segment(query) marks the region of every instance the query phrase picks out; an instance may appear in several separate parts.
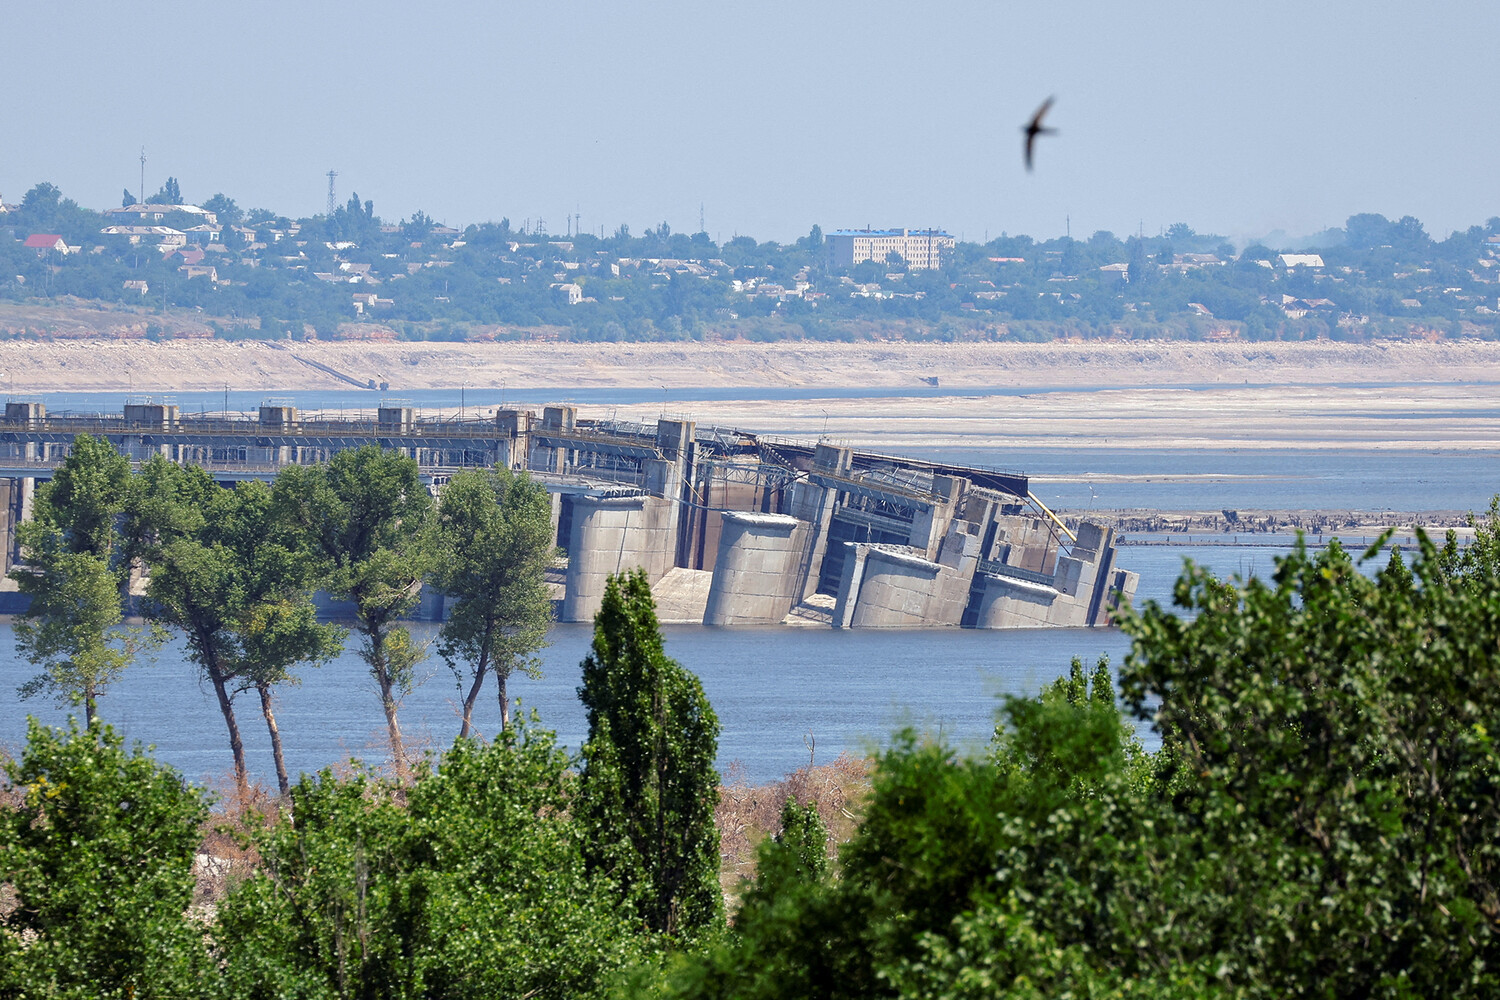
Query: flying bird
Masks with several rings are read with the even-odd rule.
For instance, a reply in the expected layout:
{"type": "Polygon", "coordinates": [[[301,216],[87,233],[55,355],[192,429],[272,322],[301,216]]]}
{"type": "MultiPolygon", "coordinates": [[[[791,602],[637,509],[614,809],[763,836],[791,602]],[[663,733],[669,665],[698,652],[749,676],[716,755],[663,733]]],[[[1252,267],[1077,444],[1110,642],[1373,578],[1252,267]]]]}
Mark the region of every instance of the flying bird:
{"type": "Polygon", "coordinates": [[[1028,123],[1021,128],[1025,135],[1024,152],[1024,160],[1027,171],[1032,171],[1034,141],[1038,135],[1049,134],[1056,134],[1057,129],[1043,126],[1041,121],[1052,105],[1055,98],[1050,96],[1036,111],[1028,123]]]}

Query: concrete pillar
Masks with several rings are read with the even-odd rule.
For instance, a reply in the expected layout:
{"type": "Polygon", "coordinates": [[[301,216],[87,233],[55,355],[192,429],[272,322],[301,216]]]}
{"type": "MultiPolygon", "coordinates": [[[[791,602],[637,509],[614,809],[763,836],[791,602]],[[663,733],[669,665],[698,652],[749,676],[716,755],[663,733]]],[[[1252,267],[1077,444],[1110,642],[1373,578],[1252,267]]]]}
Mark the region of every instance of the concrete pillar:
{"type": "Polygon", "coordinates": [[[837,628],[849,628],[852,624],[862,582],[869,546],[861,543],[844,542],[845,554],[837,598],[832,618],[832,625],[837,628]]]}
{"type": "Polygon", "coordinates": [[[600,604],[608,577],[637,567],[644,568],[651,583],[659,580],[671,566],[672,536],[669,530],[672,502],[650,497],[601,497],[578,495],[572,498],[571,525],[567,547],[569,563],[565,578],[566,589],[561,621],[591,621],[600,604]]]}
{"type": "Polygon", "coordinates": [[[414,423],[414,407],[377,407],[377,429],[382,434],[390,434],[403,435],[410,432],[414,423]]]}
{"type": "Polygon", "coordinates": [[[826,554],[836,492],[800,480],[793,485],[791,512],[794,517],[809,523],[808,541],[804,548],[804,553],[798,581],[799,599],[804,600],[816,592],[821,573],[822,562],[826,554]]]}
{"type": "Polygon", "coordinates": [[[976,622],[977,628],[1018,628],[1041,627],[1050,624],[1054,604],[1061,595],[1051,587],[1037,582],[1008,578],[985,577],[976,622]]]}
{"type": "Polygon", "coordinates": [[[852,627],[921,627],[939,625],[956,626],[960,624],[968,596],[967,582],[953,570],[918,555],[879,546],[870,546],[866,557],[862,582],[850,621],[852,627]]]}
{"type": "Polygon", "coordinates": [[[666,511],[669,546],[667,557],[669,568],[678,564],[678,548],[682,510],[682,461],[680,452],[679,457],[664,459],[647,459],[643,464],[645,487],[652,496],[667,501],[666,511]]]}
{"type": "Polygon", "coordinates": [[[535,416],[532,412],[514,409],[501,409],[496,412],[495,421],[500,434],[497,446],[496,465],[514,469],[527,469],[529,465],[531,427],[535,416]]]}
{"type": "Polygon", "coordinates": [[[703,621],[705,625],[776,624],[782,621],[798,598],[798,572],[808,529],[806,522],[784,515],[726,511],[722,514],[723,526],[703,621]]]}
{"type": "Polygon", "coordinates": [[[5,408],[5,423],[23,423],[30,427],[36,427],[44,421],[46,413],[45,404],[40,402],[7,402],[5,408]]]}
{"type": "Polygon", "coordinates": [[[0,575],[7,574],[14,564],[16,556],[15,530],[16,522],[12,499],[16,492],[17,479],[0,479],[0,575]]]}

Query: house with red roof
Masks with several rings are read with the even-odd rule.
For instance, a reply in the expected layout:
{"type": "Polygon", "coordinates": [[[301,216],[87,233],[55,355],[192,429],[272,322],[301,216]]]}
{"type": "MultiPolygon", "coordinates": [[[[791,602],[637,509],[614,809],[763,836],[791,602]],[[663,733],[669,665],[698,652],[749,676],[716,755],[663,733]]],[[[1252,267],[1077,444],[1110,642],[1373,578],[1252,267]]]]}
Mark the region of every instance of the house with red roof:
{"type": "Polygon", "coordinates": [[[61,235],[49,234],[33,234],[26,239],[24,243],[25,247],[37,250],[39,255],[47,251],[55,251],[61,254],[69,253],[70,249],[61,235]]]}

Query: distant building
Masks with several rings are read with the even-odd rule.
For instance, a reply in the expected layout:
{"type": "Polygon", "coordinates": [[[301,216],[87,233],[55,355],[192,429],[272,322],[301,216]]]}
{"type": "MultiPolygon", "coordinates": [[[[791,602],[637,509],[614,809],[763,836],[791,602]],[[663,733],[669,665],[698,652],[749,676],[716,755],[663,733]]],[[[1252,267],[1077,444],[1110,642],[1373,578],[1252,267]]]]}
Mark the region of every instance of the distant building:
{"type": "Polygon", "coordinates": [[[943,254],[951,252],[956,244],[955,238],[940,230],[916,230],[900,229],[878,230],[836,230],[826,235],[825,240],[831,265],[835,268],[852,267],[869,259],[884,264],[892,252],[899,254],[910,270],[921,270],[940,267],[943,254]]]}
{"type": "Polygon", "coordinates": [[[1324,262],[1319,254],[1280,254],[1279,258],[1283,266],[1289,269],[1301,266],[1316,268],[1324,268],[1324,262]]]}
{"type": "Polygon", "coordinates": [[[62,236],[53,234],[33,234],[25,240],[24,247],[37,250],[39,254],[49,251],[55,251],[61,254],[68,254],[70,250],[62,236]]]}
{"type": "Polygon", "coordinates": [[[163,246],[181,245],[186,242],[186,234],[179,230],[162,226],[113,225],[100,230],[101,234],[107,236],[126,237],[130,244],[139,244],[144,238],[163,246]]]}
{"type": "Polygon", "coordinates": [[[203,222],[212,225],[217,225],[216,215],[198,206],[145,203],[137,203],[133,205],[106,209],[102,213],[114,219],[134,219],[139,225],[162,221],[168,214],[183,213],[201,218],[203,222]]]}

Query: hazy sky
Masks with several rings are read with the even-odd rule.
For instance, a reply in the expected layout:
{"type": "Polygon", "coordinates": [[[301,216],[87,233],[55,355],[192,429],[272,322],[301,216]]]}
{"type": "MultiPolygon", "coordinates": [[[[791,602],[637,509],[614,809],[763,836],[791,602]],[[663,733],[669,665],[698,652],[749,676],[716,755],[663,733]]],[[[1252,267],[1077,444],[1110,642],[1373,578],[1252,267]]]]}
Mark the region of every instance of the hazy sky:
{"type": "Polygon", "coordinates": [[[720,241],[741,233],[785,242],[819,226],[940,226],[973,241],[1009,232],[1084,237],[1097,230],[1154,233],[1175,222],[1233,236],[1316,232],[1360,211],[1419,217],[1435,237],[1500,214],[1500,60],[1500,4],[1483,0],[1440,4],[1319,2],[1193,3],[588,3],[132,3],[86,1],[6,4],[0,98],[0,194],[11,203],[42,179],[94,209],[120,204],[122,188],[137,189],[143,145],[148,195],[172,174],[192,202],[222,190],[241,204],[299,217],[323,211],[331,168],[341,203],[355,190],[392,222],[419,209],[450,225],[541,217],[558,234],[575,210],[588,231],[669,223],[674,231],[697,231],[701,204],[708,233],[720,241]],[[1039,140],[1035,173],[1022,169],[1020,126],[1049,94],[1057,135],[1039,140]]]}

